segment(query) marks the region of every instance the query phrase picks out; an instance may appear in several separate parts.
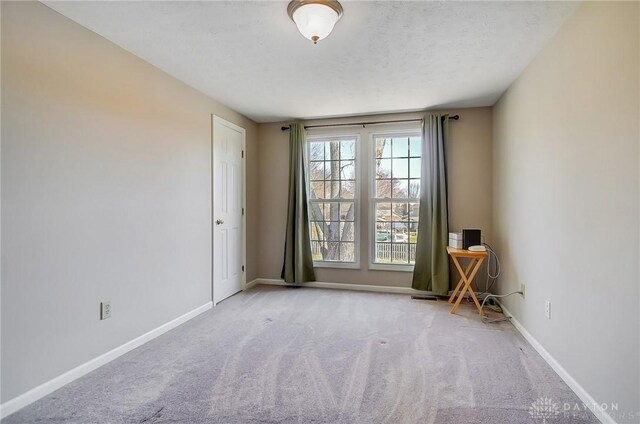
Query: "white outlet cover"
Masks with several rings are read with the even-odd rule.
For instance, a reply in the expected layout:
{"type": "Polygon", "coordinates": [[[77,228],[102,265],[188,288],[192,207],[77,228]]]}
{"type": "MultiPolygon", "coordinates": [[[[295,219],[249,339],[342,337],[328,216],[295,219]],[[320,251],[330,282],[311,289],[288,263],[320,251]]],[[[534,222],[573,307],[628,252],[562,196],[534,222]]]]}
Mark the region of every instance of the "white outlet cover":
{"type": "Polygon", "coordinates": [[[100,319],[103,320],[109,318],[111,315],[111,306],[110,302],[106,301],[108,302],[101,302],[100,307],[101,305],[100,312],[100,319]]]}

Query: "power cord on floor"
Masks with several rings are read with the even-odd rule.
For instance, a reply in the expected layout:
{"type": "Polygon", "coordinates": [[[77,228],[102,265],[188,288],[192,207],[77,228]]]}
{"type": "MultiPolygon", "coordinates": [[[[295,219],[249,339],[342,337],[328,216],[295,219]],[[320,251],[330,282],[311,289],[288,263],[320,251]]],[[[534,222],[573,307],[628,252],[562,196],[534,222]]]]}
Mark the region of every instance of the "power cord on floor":
{"type": "MultiPolygon", "coordinates": [[[[515,291],[504,295],[500,295],[488,294],[485,296],[481,305],[481,312],[483,309],[488,299],[493,298],[493,299],[497,298],[501,299],[515,294],[519,294],[523,295],[523,291],[515,291]]],[[[484,323],[493,323],[505,321],[508,321],[512,318],[509,316],[505,316],[501,318],[494,319],[490,319],[482,314],[481,318],[484,323]]]]}

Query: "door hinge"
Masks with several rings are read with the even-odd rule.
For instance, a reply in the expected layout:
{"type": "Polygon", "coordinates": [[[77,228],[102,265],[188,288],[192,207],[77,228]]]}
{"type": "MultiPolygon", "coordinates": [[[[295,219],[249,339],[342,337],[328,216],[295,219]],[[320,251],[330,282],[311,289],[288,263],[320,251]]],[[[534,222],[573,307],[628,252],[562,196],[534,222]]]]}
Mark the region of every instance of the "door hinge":
{"type": "Polygon", "coordinates": [[[242,215],[246,214],[245,213],[245,209],[243,207],[242,209],[242,215]]]}
{"type": "Polygon", "coordinates": [[[242,150],[242,158],[244,158],[244,150],[242,150]]]}
{"type": "Polygon", "coordinates": [[[243,273],[245,271],[245,267],[243,264],[242,269],[243,273]]]}

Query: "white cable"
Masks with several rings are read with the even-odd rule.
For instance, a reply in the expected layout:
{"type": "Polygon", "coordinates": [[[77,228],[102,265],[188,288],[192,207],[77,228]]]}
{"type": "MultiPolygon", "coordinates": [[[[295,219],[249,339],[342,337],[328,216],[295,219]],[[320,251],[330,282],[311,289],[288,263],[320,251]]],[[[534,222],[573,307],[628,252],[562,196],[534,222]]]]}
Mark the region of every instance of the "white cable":
{"type": "MultiPolygon", "coordinates": [[[[502,298],[513,295],[514,294],[523,294],[522,291],[515,291],[504,295],[500,295],[488,294],[484,299],[481,306],[480,311],[482,311],[484,307],[487,300],[487,299],[492,298],[502,298]]],[[[483,314],[481,318],[484,323],[492,323],[506,321],[510,320],[511,318],[510,316],[506,316],[502,318],[494,319],[489,319],[485,316],[483,314]]]]}
{"type": "Polygon", "coordinates": [[[492,279],[497,279],[499,276],[501,272],[501,266],[498,255],[497,255],[495,251],[489,244],[486,243],[484,244],[488,251],[490,252],[489,259],[487,266],[487,275],[492,279]],[[491,275],[490,270],[491,256],[492,254],[495,259],[496,267],[496,273],[495,275],[491,275]]]}
{"type": "Polygon", "coordinates": [[[487,273],[485,281],[485,290],[477,294],[481,296],[489,292],[495,283],[497,279],[501,273],[501,264],[498,256],[492,246],[487,243],[483,243],[489,253],[487,261],[487,273]],[[496,274],[492,275],[491,270],[492,256],[495,263],[495,273],[496,274]]]}

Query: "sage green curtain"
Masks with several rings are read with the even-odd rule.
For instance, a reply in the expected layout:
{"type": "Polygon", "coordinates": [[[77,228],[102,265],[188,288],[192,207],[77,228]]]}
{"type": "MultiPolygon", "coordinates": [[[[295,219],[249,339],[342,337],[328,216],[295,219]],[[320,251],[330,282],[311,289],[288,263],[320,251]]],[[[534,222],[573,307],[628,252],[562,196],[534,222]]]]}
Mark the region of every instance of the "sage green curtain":
{"type": "Polygon", "coordinates": [[[448,211],[445,146],[448,135],[448,115],[427,114],[423,120],[421,173],[422,179],[420,197],[419,222],[415,262],[412,285],[413,289],[430,291],[436,294],[447,295],[449,288],[449,261],[446,249],[448,242],[448,211]]]}
{"type": "Polygon", "coordinates": [[[289,153],[289,180],[288,203],[284,260],[281,277],[288,283],[297,283],[315,281],[315,276],[310,241],[308,211],[306,188],[306,160],[306,131],[303,125],[299,123],[290,124],[289,153]]]}

